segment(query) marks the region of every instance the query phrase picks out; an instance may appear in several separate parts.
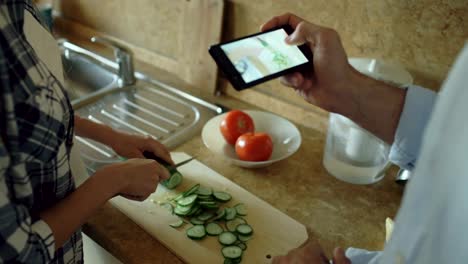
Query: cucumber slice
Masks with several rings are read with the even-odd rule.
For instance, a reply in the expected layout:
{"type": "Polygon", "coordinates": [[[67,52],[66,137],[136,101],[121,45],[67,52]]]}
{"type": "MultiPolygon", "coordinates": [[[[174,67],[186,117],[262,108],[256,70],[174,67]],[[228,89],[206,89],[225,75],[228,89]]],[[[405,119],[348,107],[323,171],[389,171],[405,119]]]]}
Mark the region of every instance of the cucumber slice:
{"type": "Polygon", "coordinates": [[[214,202],[216,200],[213,198],[214,197],[210,195],[208,196],[198,194],[198,199],[202,201],[210,201],[214,202]]]}
{"type": "Polygon", "coordinates": [[[248,248],[247,247],[246,243],[239,241],[238,241],[234,244],[239,247],[244,251],[248,248]]]}
{"type": "Polygon", "coordinates": [[[183,198],[184,198],[184,193],[183,193],[179,194],[179,195],[172,199],[169,200],[177,201],[183,198]]]}
{"type": "Polygon", "coordinates": [[[225,258],[224,263],[225,264],[236,264],[241,263],[242,259],[242,257],[234,259],[225,258]]]}
{"type": "Polygon", "coordinates": [[[167,210],[172,214],[173,214],[174,209],[172,204],[165,202],[163,203],[161,203],[160,206],[167,210]]]}
{"type": "Polygon", "coordinates": [[[206,221],[213,217],[214,215],[213,213],[209,212],[204,212],[200,214],[197,218],[202,221],[206,221]]]}
{"type": "Polygon", "coordinates": [[[231,232],[226,231],[224,232],[223,232],[219,235],[218,240],[222,245],[227,245],[225,246],[231,245],[237,241],[237,238],[235,234],[231,232]]]}
{"type": "Polygon", "coordinates": [[[236,259],[241,257],[243,252],[241,248],[237,246],[227,246],[222,249],[222,253],[225,258],[230,259],[236,259]]]}
{"type": "Polygon", "coordinates": [[[229,232],[235,232],[238,225],[239,226],[241,224],[245,224],[246,222],[243,218],[237,217],[232,220],[226,222],[226,226],[229,232]]]}
{"type": "Polygon", "coordinates": [[[237,235],[238,239],[242,242],[245,242],[251,239],[252,237],[252,235],[243,235],[239,234],[237,235]]]}
{"type": "Polygon", "coordinates": [[[232,199],[231,195],[225,192],[219,192],[221,191],[215,192],[217,191],[213,192],[213,196],[218,200],[222,202],[227,202],[232,199]]]}
{"type": "Polygon", "coordinates": [[[174,171],[172,171],[171,174],[170,178],[167,179],[161,182],[163,186],[164,186],[169,189],[173,189],[180,185],[183,179],[183,177],[181,173],[176,170],[174,171]]]}
{"type": "Polygon", "coordinates": [[[185,198],[186,197],[190,195],[195,193],[198,189],[200,186],[200,184],[196,184],[193,186],[188,190],[184,193],[185,198]]]}
{"type": "Polygon", "coordinates": [[[180,227],[186,222],[182,220],[179,220],[179,221],[169,224],[171,227],[176,228],[180,227]]]}
{"type": "Polygon", "coordinates": [[[214,221],[224,218],[226,213],[225,209],[220,209],[217,213],[217,215],[211,220],[214,221]]]}
{"type": "Polygon", "coordinates": [[[225,208],[226,212],[225,218],[227,221],[232,220],[235,218],[237,213],[235,209],[233,208],[225,208]]]}
{"type": "Polygon", "coordinates": [[[192,209],[192,207],[190,206],[183,206],[177,205],[175,209],[174,208],[174,213],[178,215],[183,216],[187,215],[192,209]]]}
{"type": "Polygon", "coordinates": [[[199,205],[194,203],[191,210],[185,215],[188,216],[192,216],[196,215],[202,210],[199,205]]]}
{"type": "Polygon", "coordinates": [[[247,208],[244,203],[240,203],[234,206],[234,207],[236,210],[238,215],[245,216],[247,215],[247,208]]]}
{"type": "Polygon", "coordinates": [[[195,193],[199,195],[207,196],[211,196],[213,192],[212,188],[208,188],[206,187],[200,186],[195,193]]]}
{"type": "Polygon", "coordinates": [[[209,202],[201,201],[199,202],[200,206],[201,206],[208,209],[218,209],[218,204],[215,202],[209,202]]]}
{"type": "Polygon", "coordinates": [[[190,223],[192,223],[194,225],[204,225],[205,221],[203,221],[195,217],[194,217],[190,219],[190,223]]]}
{"type": "Polygon", "coordinates": [[[253,232],[253,230],[250,225],[246,224],[241,224],[236,227],[236,232],[241,235],[246,236],[248,236],[252,234],[253,232]]]}
{"type": "Polygon", "coordinates": [[[188,229],[187,228],[186,234],[190,239],[199,240],[205,237],[206,235],[205,229],[203,225],[196,225],[192,227],[188,229]]]}
{"type": "Polygon", "coordinates": [[[219,235],[224,231],[222,227],[219,224],[211,222],[212,223],[207,224],[205,228],[206,233],[209,235],[214,236],[219,235]]]}
{"type": "Polygon", "coordinates": [[[197,194],[193,194],[191,195],[190,195],[177,201],[178,205],[183,206],[188,206],[193,204],[197,198],[197,194]]]}

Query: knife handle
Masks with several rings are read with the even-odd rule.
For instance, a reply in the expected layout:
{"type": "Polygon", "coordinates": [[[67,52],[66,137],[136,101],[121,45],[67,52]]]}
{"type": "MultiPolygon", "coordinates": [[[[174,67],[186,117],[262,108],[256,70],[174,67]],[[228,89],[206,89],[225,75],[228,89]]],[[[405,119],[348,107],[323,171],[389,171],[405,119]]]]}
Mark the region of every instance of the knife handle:
{"type": "Polygon", "coordinates": [[[144,151],[143,154],[144,157],[148,159],[151,159],[155,160],[159,163],[165,167],[171,166],[170,165],[170,164],[161,158],[157,156],[152,152],[148,151],[144,151]]]}

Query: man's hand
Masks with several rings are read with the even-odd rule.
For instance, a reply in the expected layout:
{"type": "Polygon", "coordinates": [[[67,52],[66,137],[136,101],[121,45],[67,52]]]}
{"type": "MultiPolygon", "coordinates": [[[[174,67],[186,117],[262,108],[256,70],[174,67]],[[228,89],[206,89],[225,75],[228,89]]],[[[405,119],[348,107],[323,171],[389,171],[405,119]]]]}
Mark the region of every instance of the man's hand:
{"type": "Polygon", "coordinates": [[[281,82],[285,85],[294,88],[305,100],[326,110],[336,112],[342,109],[337,109],[341,102],[348,102],[351,83],[357,73],[348,63],[347,57],[338,34],[335,30],[319,26],[306,21],[299,17],[288,13],[273,18],[264,24],[261,28],[262,31],[288,24],[296,30],[284,41],[291,45],[300,45],[305,44],[309,46],[313,54],[313,66],[307,71],[301,73],[297,72],[287,75],[281,78],[281,82]]]}
{"type": "MultiPolygon", "coordinates": [[[[273,264],[329,264],[330,260],[326,256],[317,240],[314,237],[313,232],[309,229],[307,229],[308,234],[309,238],[299,247],[288,252],[288,254],[284,256],[278,256],[273,258],[273,264]]],[[[334,264],[351,264],[351,262],[345,255],[343,249],[339,248],[335,248],[332,259],[334,264]]]]}
{"type": "Polygon", "coordinates": [[[403,107],[406,94],[405,90],[384,83],[365,76],[353,68],[349,63],[338,33],[333,29],[322,27],[306,21],[299,17],[288,13],[271,19],[261,27],[262,31],[288,24],[295,29],[293,33],[285,39],[286,43],[293,45],[307,44],[313,53],[313,66],[302,72],[296,72],[285,76],[280,80],[285,86],[292,87],[308,102],[329,111],[343,115],[349,118],[378,137],[390,144],[393,142],[395,133],[403,107]]]}

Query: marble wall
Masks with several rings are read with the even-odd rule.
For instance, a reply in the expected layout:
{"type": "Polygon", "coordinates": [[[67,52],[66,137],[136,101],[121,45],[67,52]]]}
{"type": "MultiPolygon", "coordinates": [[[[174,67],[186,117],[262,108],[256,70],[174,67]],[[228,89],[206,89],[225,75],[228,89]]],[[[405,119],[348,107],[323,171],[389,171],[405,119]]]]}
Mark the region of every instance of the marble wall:
{"type": "MultiPolygon", "coordinates": [[[[312,22],[334,28],[339,32],[349,57],[373,57],[401,62],[411,73],[418,84],[437,90],[445,78],[451,65],[468,38],[468,0],[324,0],[277,0],[273,1],[261,0],[252,1],[248,0],[228,0],[226,9],[224,39],[229,39],[258,31],[258,27],[272,16],[288,12],[294,13],[312,22]]],[[[272,82],[273,86],[279,85],[272,82]]]]}
{"type": "MultiPolygon", "coordinates": [[[[260,25],[274,16],[290,12],[314,23],[333,28],[340,34],[344,46],[349,57],[371,57],[400,63],[413,75],[414,83],[438,91],[456,57],[468,39],[468,0],[319,0],[276,0],[272,1],[262,0],[251,1],[247,0],[227,0],[223,39],[226,40],[257,32],[260,25]]],[[[271,111],[279,113],[290,119],[308,126],[323,128],[324,124],[306,121],[317,115],[327,118],[327,113],[307,103],[292,90],[284,87],[278,81],[274,80],[255,87],[250,91],[239,93],[224,82],[221,87],[227,94],[271,111]]]]}

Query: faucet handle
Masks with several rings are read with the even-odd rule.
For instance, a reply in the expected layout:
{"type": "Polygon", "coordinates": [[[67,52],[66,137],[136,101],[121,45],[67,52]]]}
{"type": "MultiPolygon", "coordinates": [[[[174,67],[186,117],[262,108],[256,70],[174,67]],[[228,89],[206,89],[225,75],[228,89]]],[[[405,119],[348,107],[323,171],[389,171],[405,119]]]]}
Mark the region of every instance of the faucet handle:
{"type": "Polygon", "coordinates": [[[113,48],[116,59],[118,65],[119,85],[122,86],[131,85],[135,83],[134,71],[133,62],[133,57],[132,53],[130,49],[111,39],[107,37],[99,36],[94,36],[91,38],[91,42],[96,43],[100,43],[106,46],[113,48]]]}

